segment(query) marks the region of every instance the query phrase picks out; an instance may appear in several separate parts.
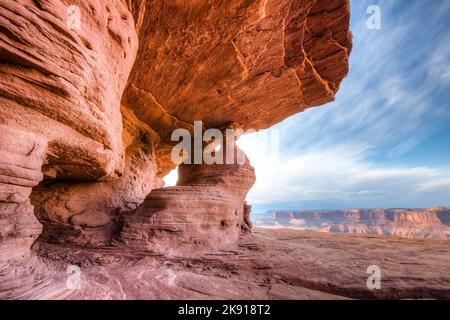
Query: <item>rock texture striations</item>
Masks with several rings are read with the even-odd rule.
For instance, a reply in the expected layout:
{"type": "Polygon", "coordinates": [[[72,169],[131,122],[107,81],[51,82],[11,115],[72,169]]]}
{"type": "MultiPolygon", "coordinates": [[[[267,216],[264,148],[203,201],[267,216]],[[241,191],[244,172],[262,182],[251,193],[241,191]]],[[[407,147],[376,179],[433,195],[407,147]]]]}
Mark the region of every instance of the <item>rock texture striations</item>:
{"type": "MultiPolygon", "coordinates": [[[[136,210],[126,215],[124,225],[120,236],[120,240],[135,247],[139,243],[145,248],[154,251],[175,253],[181,250],[185,254],[190,250],[206,250],[237,247],[240,233],[246,230],[246,224],[244,211],[248,209],[245,203],[245,198],[248,191],[255,182],[255,174],[247,158],[244,164],[184,165],[179,166],[179,179],[176,187],[153,190],[142,205],[136,210]]],[[[238,151],[236,146],[235,157],[238,151]]]]}
{"type": "Polygon", "coordinates": [[[179,127],[192,132],[194,121],[203,121],[204,128],[224,129],[235,126],[245,129],[265,129],[293,114],[332,100],[348,70],[348,58],[351,48],[348,0],[237,0],[233,1],[129,0],[88,1],[84,0],[0,0],[0,297],[14,298],[36,296],[42,287],[48,288],[53,269],[32,251],[46,243],[118,250],[158,251],[165,254],[171,249],[193,248],[203,250],[236,247],[241,230],[248,232],[250,207],[245,204],[245,197],[255,178],[251,165],[183,165],[179,167],[180,178],[177,188],[163,188],[162,178],[175,167],[170,158],[172,132],[179,127]],[[79,27],[71,25],[74,13],[79,19],[79,27]]]}
{"type": "MultiPolygon", "coordinates": [[[[44,191],[45,196],[58,201],[61,188],[56,185],[61,181],[82,182],[114,181],[124,172],[125,162],[124,142],[122,138],[123,126],[120,100],[136,55],[138,41],[134,29],[133,19],[126,6],[117,0],[105,2],[75,1],[20,1],[0,0],[0,219],[1,223],[0,232],[0,292],[7,297],[18,287],[29,291],[33,286],[33,280],[39,278],[39,263],[27,262],[33,256],[29,247],[41,232],[42,228],[33,213],[33,208],[30,203],[30,194],[36,192],[40,187],[52,183],[54,192],[44,191]],[[66,22],[68,10],[70,4],[77,5],[83,20],[81,29],[70,30],[66,22]]],[[[58,211],[60,207],[51,208],[53,215],[65,214],[58,211]]],[[[67,221],[58,216],[58,221],[61,225],[67,221]]],[[[74,192],[70,198],[74,199],[79,196],[74,192]]]]}
{"type": "MultiPolygon", "coordinates": [[[[251,234],[242,235],[238,249],[212,252],[189,252],[189,256],[175,255],[161,256],[145,254],[135,250],[132,254],[126,251],[106,248],[87,248],[82,251],[77,247],[69,248],[60,245],[42,244],[39,253],[55,263],[65,261],[82,266],[81,288],[77,290],[50,291],[50,298],[67,299],[236,299],[360,299],[450,299],[450,247],[447,240],[422,239],[401,239],[389,237],[312,232],[289,229],[257,229],[251,234]],[[382,269],[381,290],[372,290],[367,287],[367,267],[376,265],[382,269]]],[[[55,282],[66,279],[66,270],[55,271],[55,282]]]]}
{"type": "Polygon", "coordinates": [[[306,108],[321,105],[332,100],[348,70],[348,58],[351,48],[351,35],[349,31],[349,4],[347,0],[291,0],[177,1],[131,1],[131,10],[135,18],[140,44],[136,60],[122,101],[142,120],[157,130],[162,139],[158,151],[164,161],[158,162],[163,175],[174,166],[164,157],[171,150],[165,146],[170,143],[170,136],[174,128],[188,128],[197,120],[202,120],[207,128],[222,128],[233,122],[241,125],[243,129],[265,129],[306,108]]]}

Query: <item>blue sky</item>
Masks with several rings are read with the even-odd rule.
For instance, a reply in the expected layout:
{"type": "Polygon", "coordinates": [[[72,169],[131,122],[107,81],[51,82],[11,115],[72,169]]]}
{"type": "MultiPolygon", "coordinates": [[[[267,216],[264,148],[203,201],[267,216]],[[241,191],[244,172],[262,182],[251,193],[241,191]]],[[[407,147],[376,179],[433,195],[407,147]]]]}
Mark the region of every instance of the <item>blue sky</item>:
{"type": "Polygon", "coordinates": [[[298,114],[269,130],[244,137],[239,143],[249,156],[256,170],[257,181],[248,198],[255,212],[277,209],[330,209],[364,207],[417,207],[450,206],[450,0],[404,0],[371,1],[355,0],[351,2],[351,27],[354,39],[354,46],[350,61],[350,71],[333,103],[298,114]],[[369,15],[366,11],[369,5],[378,5],[381,10],[381,30],[369,30],[365,24],[369,15]]]}

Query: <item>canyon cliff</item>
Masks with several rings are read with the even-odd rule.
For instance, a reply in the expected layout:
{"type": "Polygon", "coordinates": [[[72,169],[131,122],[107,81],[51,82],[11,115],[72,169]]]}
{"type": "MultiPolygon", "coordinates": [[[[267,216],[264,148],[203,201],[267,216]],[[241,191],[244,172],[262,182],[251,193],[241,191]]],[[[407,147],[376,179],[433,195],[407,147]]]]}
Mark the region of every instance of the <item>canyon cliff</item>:
{"type": "Polygon", "coordinates": [[[361,209],[339,210],[308,210],[286,211],[271,211],[264,214],[260,214],[256,215],[254,225],[258,227],[268,227],[272,228],[281,227],[287,227],[305,230],[316,230],[324,232],[336,232],[360,234],[372,234],[408,238],[419,238],[450,239],[450,209],[446,208],[433,208],[429,209],[361,209]]]}
{"type": "MultiPolygon", "coordinates": [[[[255,130],[266,129],[294,114],[332,101],[348,71],[348,60],[352,43],[349,27],[349,0],[266,0],[206,1],[160,0],[156,1],[124,0],[93,1],[81,0],[0,0],[0,298],[68,298],[65,280],[67,263],[81,267],[96,265],[95,277],[107,270],[127,273],[125,266],[138,260],[143,264],[156,257],[170,258],[176,255],[214,265],[214,261],[198,254],[239,253],[241,246],[253,251],[249,220],[250,208],[244,199],[256,179],[251,163],[222,165],[184,164],[178,167],[180,178],[176,187],[164,188],[162,178],[177,166],[170,158],[174,143],[170,137],[175,129],[194,130],[193,121],[202,121],[204,128],[255,130]],[[74,16],[79,18],[79,26],[68,24],[74,16]]],[[[84,297],[102,298],[112,287],[107,286],[98,292],[92,288],[84,297]]],[[[151,285],[143,290],[147,299],[153,297],[151,285]]],[[[253,265],[243,253],[241,265],[253,265]]],[[[426,294],[443,296],[440,288],[426,294]]],[[[256,263],[255,269],[266,268],[256,263]]],[[[227,264],[218,259],[218,265],[227,264]]]]}

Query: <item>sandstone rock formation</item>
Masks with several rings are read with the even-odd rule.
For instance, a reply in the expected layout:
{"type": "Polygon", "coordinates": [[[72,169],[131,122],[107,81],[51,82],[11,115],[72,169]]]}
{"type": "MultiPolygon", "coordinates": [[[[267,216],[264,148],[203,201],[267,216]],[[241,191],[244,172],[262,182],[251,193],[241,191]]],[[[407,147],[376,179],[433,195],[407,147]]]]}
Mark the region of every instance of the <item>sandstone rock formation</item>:
{"type": "Polygon", "coordinates": [[[202,120],[207,128],[223,128],[232,122],[240,124],[244,130],[251,129],[257,130],[267,128],[296,113],[310,107],[321,105],[332,100],[348,70],[348,58],[351,48],[351,35],[349,31],[349,4],[347,0],[312,0],[192,1],[173,0],[169,1],[131,1],[131,8],[136,21],[140,44],[135,64],[122,100],[137,116],[160,134],[162,141],[157,151],[164,160],[158,163],[163,174],[173,167],[164,155],[171,149],[165,147],[174,128],[190,128],[195,120],[202,120]]]}
{"type": "Polygon", "coordinates": [[[444,208],[433,208],[429,209],[368,209],[334,210],[316,211],[312,210],[298,211],[273,211],[266,214],[259,215],[255,222],[256,226],[263,227],[287,227],[299,229],[316,230],[324,232],[338,232],[364,234],[373,234],[398,237],[419,238],[450,239],[450,209],[444,208]]]}
{"type": "Polygon", "coordinates": [[[164,189],[162,179],[176,165],[169,159],[172,147],[171,134],[176,127],[193,131],[193,121],[201,120],[206,128],[225,129],[236,124],[243,129],[265,129],[293,114],[332,100],[348,70],[348,58],[351,48],[348,0],[278,0],[192,1],[170,0],[159,1],[123,0],[96,1],[76,0],[0,0],[0,275],[0,297],[19,297],[23,291],[38,290],[37,282],[45,286],[45,267],[30,249],[37,236],[36,247],[45,242],[96,247],[107,246],[166,250],[187,244],[203,249],[236,246],[241,228],[249,230],[249,207],[244,204],[245,196],[255,179],[251,164],[222,166],[180,165],[180,180],[177,187],[164,189]],[[72,28],[68,21],[73,13],[73,4],[79,12],[80,27],[72,28]]]}
{"type": "MultiPolygon", "coordinates": [[[[126,216],[124,225],[120,236],[120,240],[135,247],[139,243],[152,251],[167,252],[208,249],[207,250],[237,246],[240,232],[246,225],[244,211],[246,210],[245,199],[248,191],[255,182],[255,174],[247,158],[245,164],[181,165],[179,169],[179,179],[176,187],[153,190],[140,207],[126,216]]],[[[236,146],[235,156],[239,152],[236,146]]]]}

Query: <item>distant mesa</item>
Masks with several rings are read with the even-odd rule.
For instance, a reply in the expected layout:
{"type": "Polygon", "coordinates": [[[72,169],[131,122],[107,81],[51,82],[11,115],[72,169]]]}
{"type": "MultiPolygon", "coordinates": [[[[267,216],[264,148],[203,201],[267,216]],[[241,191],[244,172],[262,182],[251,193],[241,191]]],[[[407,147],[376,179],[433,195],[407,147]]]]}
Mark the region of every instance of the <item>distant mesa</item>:
{"type": "Polygon", "coordinates": [[[419,238],[450,239],[450,208],[432,208],[430,209],[360,209],[338,210],[315,210],[271,211],[261,214],[254,214],[253,222],[256,227],[273,228],[293,228],[303,230],[315,230],[325,232],[332,232],[362,234],[369,234],[409,238],[419,238]]]}

